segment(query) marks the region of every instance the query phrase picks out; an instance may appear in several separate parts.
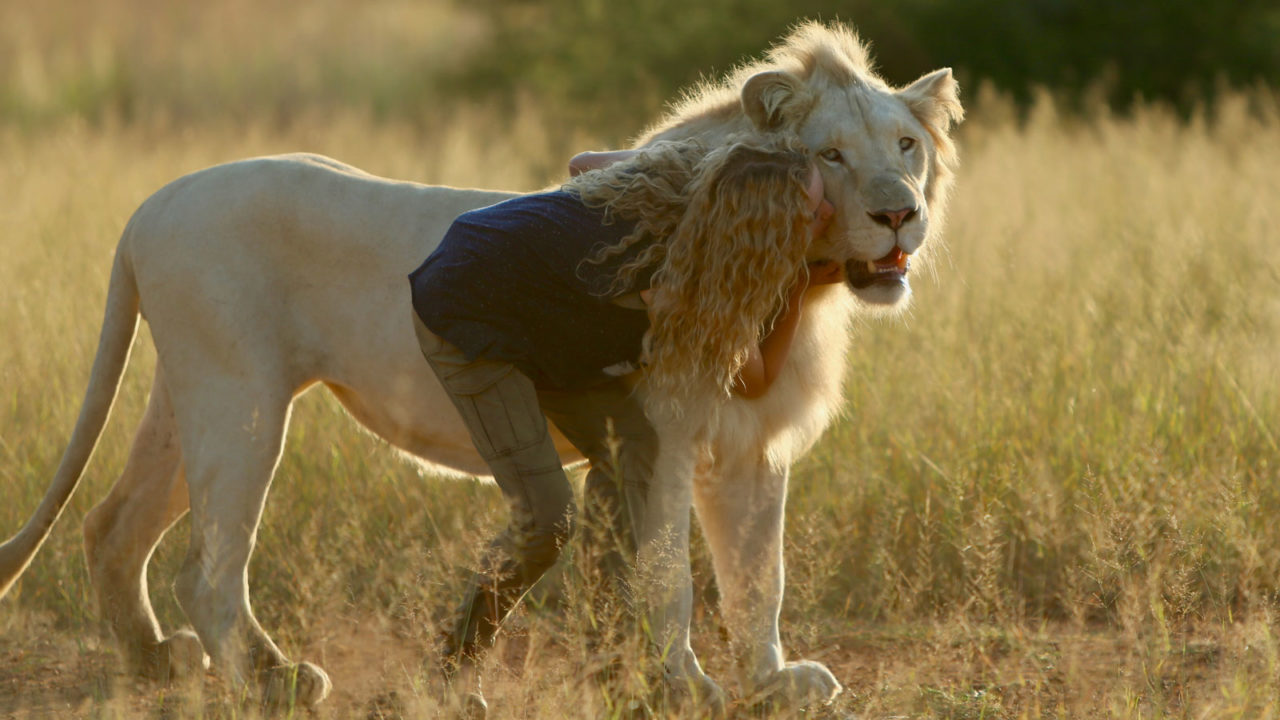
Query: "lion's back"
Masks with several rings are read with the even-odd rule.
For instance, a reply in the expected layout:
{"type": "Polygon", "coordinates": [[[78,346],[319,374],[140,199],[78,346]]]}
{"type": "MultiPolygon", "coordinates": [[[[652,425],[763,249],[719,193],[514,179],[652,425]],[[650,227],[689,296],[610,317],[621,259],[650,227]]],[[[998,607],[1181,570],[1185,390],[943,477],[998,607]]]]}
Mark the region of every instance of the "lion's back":
{"type": "Polygon", "coordinates": [[[381,178],[322,155],[292,154],[245,159],[208,168],[182,177],[161,188],[139,208],[122,241],[130,254],[140,281],[152,274],[173,278],[175,274],[206,275],[210,272],[234,275],[246,281],[267,268],[288,276],[304,269],[312,274],[333,267],[349,278],[406,274],[434,248],[457,214],[507,198],[512,193],[454,188],[381,178]]]}
{"type": "Polygon", "coordinates": [[[120,251],[132,267],[143,312],[159,350],[185,353],[199,345],[262,345],[258,353],[294,351],[316,359],[302,374],[321,373],[352,353],[340,348],[364,345],[371,354],[392,341],[408,316],[407,275],[435,248],[457,214],[510,197],[510,193],[449,188],[381,178],[319,155],[286,155],[247,159],[209,168],[177,179],[159,190],[139,208],[122,238],[120,251]]]}

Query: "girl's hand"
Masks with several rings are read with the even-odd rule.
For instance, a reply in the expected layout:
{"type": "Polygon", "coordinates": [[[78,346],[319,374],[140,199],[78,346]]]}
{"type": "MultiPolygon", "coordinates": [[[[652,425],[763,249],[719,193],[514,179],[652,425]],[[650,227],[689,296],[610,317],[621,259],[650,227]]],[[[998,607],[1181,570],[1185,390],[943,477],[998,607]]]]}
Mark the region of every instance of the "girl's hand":
{"type": "Polygon", "coordinates": [[[808,263],[808,273],[797,278],[790,291],[790,295],[793,299],[802,295],[808,288],[820,285],[832,284],[842,282],[845,277],[843,265],[833,260],[821,260],[808,263]]]}
{"type": "Polygon", "coordinates": [[[811,261],[808,265],[808,286],[832,284],[842,282],[845,278],[844,265],[832,260],[811,261]]]}

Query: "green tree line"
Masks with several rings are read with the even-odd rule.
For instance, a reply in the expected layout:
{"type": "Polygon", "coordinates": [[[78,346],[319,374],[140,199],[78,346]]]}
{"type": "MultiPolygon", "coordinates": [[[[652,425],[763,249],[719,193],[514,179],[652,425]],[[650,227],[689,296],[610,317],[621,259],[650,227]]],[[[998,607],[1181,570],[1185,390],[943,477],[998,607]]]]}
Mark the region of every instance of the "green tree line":
{"type": "Polygon", "coordinates": [[[1137,99],[1170,102],[1185,112],[1223,85],[1242,86],[1280,81],[1280,3],[1270,0],[864,0],[649,0],[630,2],[599,0],[480,0],[495,26],[490,41],[455,79],[470,92],[507,95],[519,89],[605,122],[627,122],[623,115],[666,98],[707,74],[716,74],[760,52],[800,18],[848,22],[871,44],[881,72],[892,83],[903,84],[934,68],[951,65],[969,88],[984,80],[1025,103],[1037,87],[1046,87],[1070,100],[1091,93],[1121,110],[1137,99]]]}
{"type": "Polygon", "coordinates": [[[301,114],[353,108],[377,119],[398,119],[429,126],[469,99],[489,107],[536,108],[565,127],[620,140],[635,133],[681,90],[759,54],[801,19],[849,23],[871,44],[883,76],[899,85],[937,67],[953,66],[969,94],[984,81],[1024,102],[1041,86],[1067,101],[1086,96],[1122,109],[1137,98],[1171,103],[1185,112],[1226,86],[1274,85],[1280,77],[1280,3],[1275,0],[669,0],[371,0],[175,3],[132,0],[0,2],[0,122],[36,128],[60,117],[131,120],[157,116],[180,123],[212,118],[281,120],[301,114]]]}

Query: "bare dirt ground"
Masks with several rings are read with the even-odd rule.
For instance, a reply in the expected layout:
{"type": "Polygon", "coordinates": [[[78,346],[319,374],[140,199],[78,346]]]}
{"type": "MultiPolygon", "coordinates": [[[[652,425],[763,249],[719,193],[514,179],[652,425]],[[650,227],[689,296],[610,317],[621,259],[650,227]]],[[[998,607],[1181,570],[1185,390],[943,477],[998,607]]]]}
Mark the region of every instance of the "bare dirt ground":
{"type": "MultiPolygon", "coordinates": [[[[823,638],[814,656],[827,664],[846,687],[836,704],[809,716],[843,718],[918,718],[1273,717],[1276,705],[1232,696],[1232,687],[1243,682],[1260,691],[1257,677],[1274,665],[1274,645],[1265,629],[1248,623],[1222,628],[1138,637],[1119,630],[1047,625],[1033,627],[989,626],[957,621],[905,625],[859,624],[823,638]]],[[[232,690],[212,672],[194,687],[166,688],[127,676],[104,637],[77,637],[57,628],[52,620],[37,618],[22,626],[10,625],[0,635],[0,718],[237,717],[258,715],[252,703],[236,703],[232,690]]],[[[387,618],[337,615],[298,654],[324,666],[334,682],[334,692],[317,711],[302,713],[302,717],[383,719],[433,716],[430,685],[424,684],[424,662],[431,654],[419,636],[387,618]]],[[[547,678],[534,679],[545,668],[558,673],[554,640],[534,640],[520,634],[507,640],[493,673],[505,678],[487,690],[495,717],[542,717],[518,689],[522,683],[546,684],[547,678]]],[[[759,717],[759,709],[738,708],[733,715],[759,717]]],[[[718,670],[715,648],[705,651],[713,670],[718,670]]],[[[557,682],[575,682],[572,672],[557,682]]]]}

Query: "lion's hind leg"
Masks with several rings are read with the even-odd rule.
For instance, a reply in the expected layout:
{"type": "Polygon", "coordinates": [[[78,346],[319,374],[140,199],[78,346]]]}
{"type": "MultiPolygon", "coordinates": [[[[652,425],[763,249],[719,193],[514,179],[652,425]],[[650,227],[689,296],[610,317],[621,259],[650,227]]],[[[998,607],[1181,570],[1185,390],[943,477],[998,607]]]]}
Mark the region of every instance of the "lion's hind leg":
{"type": "Polygon", "coordinates": [[[182,631],[164,640],[149,598],[146,571],[151,555],[163,535],[188,509],[187,491],[181,468],[181,452],[177,426],[161,369],[157,367],[148,406],[136,434],[123,472],[107,496],[87,514],[84,523],[86,560],[101,615],[111,628],[130,668],[142,675],[164,681],[203,671],[207,661],[194,633],[182,631]]]}
{"type": "Polygon", "coordinates": [[[270,482],[281,452],[292,398],[282,387],[250,388],[234,377],[202,377],[182,399],[174,398],[182,430],[184,463],[192,513],[190,550],[174,584],[179,601],[216,668],[237,686],[252,684],[261,689],[267,706],[312,706],[324,699],[332,685],[322,669],[309,663],[293,664],[263,630],[251,611],[247,569],[270,482]]]}

